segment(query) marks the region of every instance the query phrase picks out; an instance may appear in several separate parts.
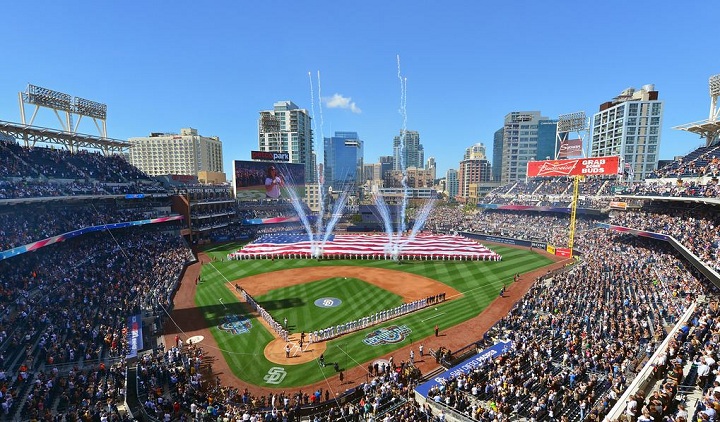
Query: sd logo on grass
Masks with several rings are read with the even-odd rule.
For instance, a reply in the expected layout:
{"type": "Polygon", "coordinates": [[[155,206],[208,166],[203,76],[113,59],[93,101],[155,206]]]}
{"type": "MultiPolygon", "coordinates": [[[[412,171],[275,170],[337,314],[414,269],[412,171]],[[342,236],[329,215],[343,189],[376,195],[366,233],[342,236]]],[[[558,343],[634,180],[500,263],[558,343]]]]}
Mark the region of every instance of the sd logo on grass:
{"type": "Polygon", "coordinates": [[[263,378],[268,384],[280,384],[284,379],[287,375],[287,373],[283,367],[271,367],[268,372],[263,378]]]}
{"type": "Polygon", "coordinates": [[[245,333],[249,331],[252,326],[251,320],[242,315],[226,315],[224,318],[224,323],[218,326],[220,329],[236,335],[245,333]]]}
{"type": "Polygon", "coordinates": [[[327,308],[340,306],[342,302],[343,301],[337,298],[327,297],[323,297],[325,298],[321,298],[314,301],[315,306],[320,307],[327,308]]]}
{"type": "Polygon", "coordinates": [[[368,345],[373,346],[397,343],[402,342],[411,331],[406,325],[399,326],[393,325],[386,328],[381,328],[367,334],[363,342],[368,345]]]}

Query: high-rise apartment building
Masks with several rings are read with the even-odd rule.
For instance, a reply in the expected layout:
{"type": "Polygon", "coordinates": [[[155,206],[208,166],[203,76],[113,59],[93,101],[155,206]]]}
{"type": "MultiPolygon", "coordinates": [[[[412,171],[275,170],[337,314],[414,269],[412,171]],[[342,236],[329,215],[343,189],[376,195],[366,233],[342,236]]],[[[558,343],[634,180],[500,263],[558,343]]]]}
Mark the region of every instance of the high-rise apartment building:
{"type": "Polygon", "coordinates": [[[473,155],[469,158],[461,161],[457,177],[458,179],[458,192],[456,196],[467,199],[470,195],[470,191],[471,185],[475,185],[490,182],[492,177],[491,172],[491,166],[489,161],[483,156],[478,155],[473,155]]]}
{"type": "Polygon", "coordinates": [[[454,169],[449,169],[446,173],[445,187],[447,192],[448,198],[455,198],[458,194],[459,185],[458,176],[458,171],[454,169]]]}
{"type": "Polygon", "coordinates": [[[312,135],[311,118],[307,110],[301,109],[291,101],[279,101],[274,104],[273,110],[260,111],[260,116],[258,122],[258,147],[259,151],[278,152],[289,152],[290,163],[301,163],[305,165],[305,178],[306,182],[316,181],[315,158],[312,135]]]}
{"type": "Polygon", "coordinates": [[[492,171],[493,181],[498,182],[501,180],[502,160],[504,130],[505,128],[501,128],[494,132],[492,171]]]}
{"type": "MultiPolygon", "coordinates": [[[[178,133],[152,133],[147,137],[138,137],[127,139],[130,146],[129,162],[151,176],[168,175],[189,175],[198,176],[203,172],[219,174],[223,173],[222,143],[218,137],[207,137],[199,135],[197,130],[192,128],[184,128],[178,133]]],[[[209,178],[225,181],[224,174],[216,178],[212,177],[209,178]]]]}
{"type": "Polygon", "coordinates": [[[423,168],[424,162],[424,148],[420,141],[419,131],[405,131],[405,134],[403,138],[403,132],[401,131],[400,135],[395,137],[393,141],[393,170],[399,170],[406,169],[410,167],[423,168]],[[404,151],[402,147],[404,140],[404,151]]]}
{"type": "Polygon", "coordinates": [[[324,173],[326,186],[331,186],[336,190],[341,190],[346,187],[351,186],[358,186],[362,184],[363,168],[363,144],[356,132],[335,132],[335,136],[324,139],[324,173]]]}
{"type": "Polygon", "coordinates": [[[477,143],[466,149],[465,154],[464,152],[463,160],[471,159],[469,158],[473,157],[486,159],[486,148],[484,143],[477,143]]]}
{"type": "Polygon", "coordinates": [[[506,114],[503,130],[502,150],[500,180],[502,184],[524,179],[526,175],[528,161],[543,159],[549,150],[554,150],[556,138],[555,131],[558,123],[541,115],[540,111],[520,111],[506,114]]]}
{"type": "Polygon", "coordinates": [[[380,156],[379,159],[379,163],[381,164],[380,177],[381,179],[385,177],[385,174],[389,171],[393,170],[395,167],[395,160],[393,156],[380,156]]]}
{"type": "Polygon", "coordinates": [[[634,180],[642,180],[657,168],[658,156],[661,138],[661,130],[663,111],[663,102],[658,99],[658,93],[653,85],[649,84],[636,91],[633,87],[623,91],[611,101],[601,104],[599,112],[593,115],[591,123],[591,157],[619,155],[629,174],[634,174],[634,180]]]}
{"type": "Polygon", "coordinates": [[[435,157],[429,157],[426,162],[425,164],[425,168],[427,169],[431,169],[436,168],[436,161],[435,157]]]}
{"type": "Polygon", "coordinates": [[[392,170],[386,173],[384,180],[384,186],[388,188],[399,188],[403,187],[403,178],[405,181],[405,185],[410,188],[431,188],[434,186],[435,176],[435,168],[429,169],[411,167],[404,170],[404,172],[400,170],[392,170]]]}

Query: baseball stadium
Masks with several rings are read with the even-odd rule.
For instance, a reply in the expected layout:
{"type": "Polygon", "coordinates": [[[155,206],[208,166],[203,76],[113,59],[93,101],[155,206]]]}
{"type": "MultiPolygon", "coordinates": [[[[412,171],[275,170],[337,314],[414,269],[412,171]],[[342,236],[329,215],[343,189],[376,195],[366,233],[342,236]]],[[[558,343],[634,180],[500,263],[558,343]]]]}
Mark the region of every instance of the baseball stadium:
{"type": "MultiPolygon", "coordinates": [[[[233,184],[204,182],[184,175],[150,176],[123,156],[131,146],[126,141],[34,126],[31,122],[0,121],[0,399],[2,420],[93,421],[494,421],[707,420],[720,405],[717,355],[720,339],[718,228],[720,154],[716,77],[711,78],[712,118],[677,128],[703,136],[703,144],[638,180],[632,174],[642,171],[616,156],[579,157],[573,153],[573,132],[582,139],[587,123],[583,112],[558,118],[558,159],[527,162],[527,176],[460,203],[438,197],[418,198],[406,186],[395,195],[376,192],[363,198],[339,189],[313,204],[312,193],[328,191],[306,173],[306,165],[288,162],[282,154],[235,162],[233,184]]],[[[104,105],[31,85],[19,98],[33,105],[104,122],[104,105]]]]}

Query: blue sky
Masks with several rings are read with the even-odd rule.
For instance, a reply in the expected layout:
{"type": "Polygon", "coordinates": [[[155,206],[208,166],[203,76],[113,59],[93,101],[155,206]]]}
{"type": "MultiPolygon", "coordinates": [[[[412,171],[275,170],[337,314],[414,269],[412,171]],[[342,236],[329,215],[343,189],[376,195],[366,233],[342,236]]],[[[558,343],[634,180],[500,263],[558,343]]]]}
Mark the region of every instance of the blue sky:
{"type": "MultiPolygon", "coordinates": [[[[590,116],[625,88],[653,83],[665,104],[660,159],[685,154],[702,143],[697,136],[671,129],[676,125],[707,118],[709,109],[708,76],[720,73],[717,56],[717,2],[633,1],[493,1],[292,1],[192,1],[48,2],[5,2],[0,36],[4,61],[0,75],[0,120],[20,121],[17,93],[30,83],[108,104],[108,136],[121,139],[157,132],[177,132],[183,127],[196,127],[203,136],[219,136],[223,142],[225,170],[230,176],[233,159],[248,159],[257,142],[257,114],[281,100],[290,100],[303,108],[311,109],[310,72],[313,76],[317,135],[331,136],[334,131],[357,131],[364,142],[366,164],[392,153],[392,139],[402,128],[397,56],[407,84],[407,129],[419,131],[426,155],[436,157],[439,177],[449,168],[456,168],[467,146],[484,141],[491,157],[492,137],[510,111],[539,110],[547,117],[583,110],[590,116]],[[318,70],[323,106],[318,106],[318,70]],[[335,103],[346,107],[329,107],[332,97],[335,103]]],[[[57,119],[50,110],[42,110],[35,124],[57,127],[57,119]]],[[[93,123],[83,120],[78,131],[96,134],[93,123]]]]}

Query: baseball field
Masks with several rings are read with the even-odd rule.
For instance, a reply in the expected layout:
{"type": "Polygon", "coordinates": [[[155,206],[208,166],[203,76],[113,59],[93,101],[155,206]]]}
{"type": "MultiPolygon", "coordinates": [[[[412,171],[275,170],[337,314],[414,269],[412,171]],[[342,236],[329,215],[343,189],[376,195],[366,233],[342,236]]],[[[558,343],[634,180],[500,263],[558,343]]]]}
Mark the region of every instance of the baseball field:
{"type": "MultiPolygon", "coordinates": [[[[223,260],[229,252],[237,250],[241,244],[229,244],[210,248],[205,251],[214,260],[202,267],[201,280],[196,289],[195,304],[205,319],[195,325],[208,327],[234,376],[246,383],[269,388],[283,388],[309,385],[336,375],[338,368],[344,371],[372,361],[405,346],[421,344],[423,339],[435,335],[435,327],[444,330],[475,317],[492,301],[497,298],[500,289],[511,284],[515,275],[532,271],[552,263],[546,256],[523,249],[495,246],[490,248],[502,256],[502,261],[406,261],[401,264],[384,260],[257,260],[231,261],[223,260]],[[366,317],[411,301],[441,295],[445,300],[409,314],[323,342],[309,343],[309,333],[366,317]],[[289,341],[282,340],[243,300],[238,287],[246,291],[281,325],[287,318],[287,327],[291,334],[289,341]],[[299,348],[300,332],[306,332],[303,346],[299,348]],[[320,355],[324,358],[325,366],[319,364],[320,355]]],[[[467,344],[481,337],[483,333],[467,332],[467,344]]]]}

